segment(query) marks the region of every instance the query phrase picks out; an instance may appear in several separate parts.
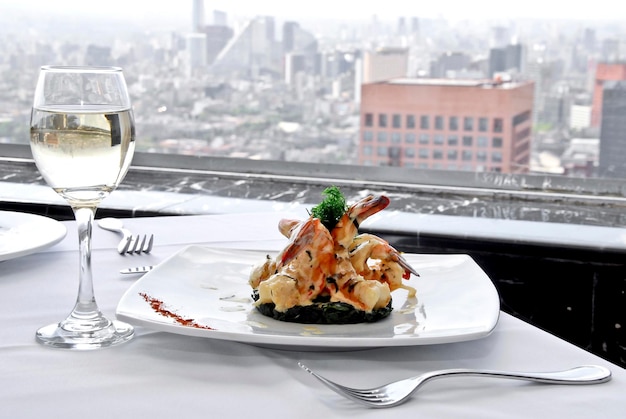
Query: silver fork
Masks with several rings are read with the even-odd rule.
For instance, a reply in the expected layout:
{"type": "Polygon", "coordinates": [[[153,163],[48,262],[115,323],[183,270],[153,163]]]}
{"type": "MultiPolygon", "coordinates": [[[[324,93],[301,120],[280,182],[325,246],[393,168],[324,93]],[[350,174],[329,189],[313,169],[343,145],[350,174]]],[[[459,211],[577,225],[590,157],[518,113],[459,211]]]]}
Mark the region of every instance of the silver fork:
{"type": "Polygon", "coordinates": [[[111,231],[122,233],[123,237],[117,247],[117,251],[121,254],[129,254],[148,253],[152,250],[154,237],[153,233],[149,238],[146,234],[142,236],[138,235],[134,237],[129,230],[125,229],[121,220],[114,218],[104,218],[98,221],[98,225],[102,228],[111,231]]]}
{"type": "Polygon", "coordinates": [[[457,376],[474,376],[525,380],[551,384],[597,384],[609,381],[611,377],[611,371],[604,367],[595,365],[585,365],[562,371],[544,372],[518,372],[470,369],[452,369],[429,372],[413,377],[390,383],[382,386],[366,389],[352,388],[338,384],[314,372],[300,361],[298,365],[335,392],[356,402],[375,408],[386,408],[395,406],[403,403],[426,382],[436,379],[457,376]]]}

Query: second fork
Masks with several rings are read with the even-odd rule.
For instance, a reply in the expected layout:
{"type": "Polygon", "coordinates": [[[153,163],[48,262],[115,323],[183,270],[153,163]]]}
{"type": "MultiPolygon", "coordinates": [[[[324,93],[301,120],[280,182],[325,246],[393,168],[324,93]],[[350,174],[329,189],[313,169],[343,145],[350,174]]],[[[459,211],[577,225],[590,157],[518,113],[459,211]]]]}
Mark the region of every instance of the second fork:
{"type": "Polygon", "coordinates": [[[152,250],[154,236],[152,235],[148,238],[147,234],[142,236],[137,235],[136,237],[130,236],[126,239],[126,244],[121,248],[121,252],[118,247],[119,254],[123,254],[128,253],[128,254],[139,253],[148,253],[152,250]]]}
{"type": "Polygon", "coordinates": [[[98,221],[98,225],[102,228],[111,231],[122,233],[123,237],[117,247],[118,253],[122,254],[145,253],[149,253],[152,249],[154,237],[150,235],[149,239],[146,235],[133,237],[130,231],[123,227],[123,224],[121,220],[114,218],[104,218],[98,221]]]}

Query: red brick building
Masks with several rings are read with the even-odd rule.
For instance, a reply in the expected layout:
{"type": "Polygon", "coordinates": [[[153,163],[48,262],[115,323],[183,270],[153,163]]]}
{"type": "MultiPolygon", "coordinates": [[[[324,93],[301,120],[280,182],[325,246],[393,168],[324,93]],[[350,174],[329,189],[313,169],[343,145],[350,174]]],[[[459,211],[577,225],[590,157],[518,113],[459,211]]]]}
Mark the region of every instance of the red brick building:
{"type": "Polygon", "coordinates": [[[622,63],[598,63],[596,69],[595,81],[593,89],[592,105],[591,124],[592,127],[600,127],[601,123],[603,92],[604,83],[607,81],[622,81],[626,80],[626,63],[620,62],[622,63]]]}
{"type": "Polygon", "coordinates": [[[497,83],[481,80],[425,79],[394,79],[382,82],[363,84],[361,90],[361,126],[359,146],[359,163],[363,165],[412,167],[449,170],[490,171],[509,173],[527,172],[529,164],[532,122],[532,111],[534,82],[513,82],[497,83]]]}

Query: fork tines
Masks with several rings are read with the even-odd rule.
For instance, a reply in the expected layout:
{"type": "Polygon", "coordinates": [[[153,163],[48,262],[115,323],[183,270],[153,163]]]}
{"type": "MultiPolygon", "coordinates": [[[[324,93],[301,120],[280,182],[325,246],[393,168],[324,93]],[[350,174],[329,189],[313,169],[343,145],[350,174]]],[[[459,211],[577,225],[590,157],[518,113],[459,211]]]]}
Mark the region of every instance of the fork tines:
{"type": "Polygon", "coordinates": [[[128,239],[126,243],[121,254],[130,254],[149,253],[152,249],[153,245],[154,235],[150,235],[149,239],[146,235],[141,236],[137,235],[134,239],[131,235],[128,239]]]}

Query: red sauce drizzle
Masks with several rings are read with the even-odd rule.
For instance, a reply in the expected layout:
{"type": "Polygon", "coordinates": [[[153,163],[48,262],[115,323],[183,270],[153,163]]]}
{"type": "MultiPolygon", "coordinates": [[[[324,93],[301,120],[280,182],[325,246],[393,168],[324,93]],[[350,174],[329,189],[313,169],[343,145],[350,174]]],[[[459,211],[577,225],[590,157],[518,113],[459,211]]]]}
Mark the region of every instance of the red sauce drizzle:
{"type": "Polygon", "coordinates": [[[150,304],[151,308],[157,313],[165,317],[171,318],[178,323],[185,326],[197,328],[202,329],[215,330],[208,326],[202,325],[198,323],[192,319],[187,319],[172,311],[167,309],[164,302],[158,299],[154,298],[150,296],[145,293],[138,293],[146,302],[150,304]]]}

